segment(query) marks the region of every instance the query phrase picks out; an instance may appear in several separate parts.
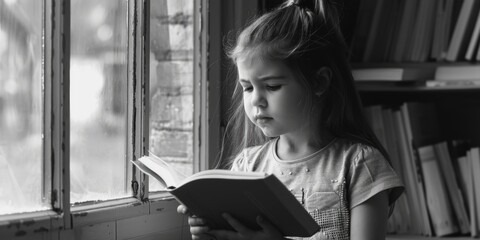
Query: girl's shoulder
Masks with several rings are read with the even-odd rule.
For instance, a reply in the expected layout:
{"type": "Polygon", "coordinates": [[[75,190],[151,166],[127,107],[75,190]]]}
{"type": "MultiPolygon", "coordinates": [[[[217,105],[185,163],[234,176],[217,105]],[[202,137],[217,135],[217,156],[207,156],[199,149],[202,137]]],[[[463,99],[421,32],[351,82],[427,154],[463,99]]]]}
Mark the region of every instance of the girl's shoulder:
{"type": "Polygon", "coordinates": [[[253,164],[254,164],[255,159],[263,158],[268,152],[268,150],[274,142],[275,139],[273,139],[268,141],[261,145],[251,146],[244,149],[238,154],[233,162],[233,164],[232,169],[237,170],[242,170],[244,171],[248,169],[251,169],[253,164]]]}
{"type": "Polygon", "coordinates": [[[357,141],[349,139],[341,138],[336,140],[332,147],[336,149],[338,151],[340,151],[345,154],[345,153],[349,155],[357,162],[363,159],[374,158],[375,158],[379,157],[384,158],[383,154],[380,151],[380,150],[370,145],[357,141]]]}

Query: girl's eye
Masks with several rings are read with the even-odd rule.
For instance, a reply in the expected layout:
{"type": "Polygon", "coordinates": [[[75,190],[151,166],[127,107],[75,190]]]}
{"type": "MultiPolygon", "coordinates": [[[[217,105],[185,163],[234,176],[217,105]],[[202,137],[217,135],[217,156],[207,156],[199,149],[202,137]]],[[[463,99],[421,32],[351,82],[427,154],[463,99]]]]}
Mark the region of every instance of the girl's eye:
{"type": "Polygon", "coordinates": [[[269,85],[265,88],[267,88],[267,90],[271,91],[275,91],[280,89],[281,87],[281,85],[269,85]]]}
{"type": "Polygon", "coordinates": [[[243,91],[246,92],[250,92],[254,89],[253,88],[252,86],[247,86],[243,88],[243,91]]]}

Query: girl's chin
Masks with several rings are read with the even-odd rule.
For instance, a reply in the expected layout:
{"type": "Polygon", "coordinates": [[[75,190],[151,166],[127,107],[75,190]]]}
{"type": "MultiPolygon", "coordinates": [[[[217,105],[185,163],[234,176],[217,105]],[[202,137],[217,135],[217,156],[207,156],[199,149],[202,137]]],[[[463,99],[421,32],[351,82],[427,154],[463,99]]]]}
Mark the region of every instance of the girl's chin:
{"type": "Polygon", "coordinates": [[[277,137],[280,135],[275,133],[274,133],[265,129],[261,129],[263,133],[265,136],[270,138],[277,137]]]}

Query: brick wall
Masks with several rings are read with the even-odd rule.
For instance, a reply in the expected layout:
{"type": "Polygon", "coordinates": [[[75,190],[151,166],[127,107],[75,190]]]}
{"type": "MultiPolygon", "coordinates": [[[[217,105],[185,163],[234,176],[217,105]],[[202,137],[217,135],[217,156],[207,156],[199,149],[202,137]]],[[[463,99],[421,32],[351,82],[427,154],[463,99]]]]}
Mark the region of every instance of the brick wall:
{"type": "Polygon", "coordinates": [[[150,112],[150,152],[166,160],[186,174],[192,174],[193,145],[193,0],[161,0],[151,2],[151,37],[150,46],[151,50],[150,63],[150,97],[151,101],[150,112]]]}

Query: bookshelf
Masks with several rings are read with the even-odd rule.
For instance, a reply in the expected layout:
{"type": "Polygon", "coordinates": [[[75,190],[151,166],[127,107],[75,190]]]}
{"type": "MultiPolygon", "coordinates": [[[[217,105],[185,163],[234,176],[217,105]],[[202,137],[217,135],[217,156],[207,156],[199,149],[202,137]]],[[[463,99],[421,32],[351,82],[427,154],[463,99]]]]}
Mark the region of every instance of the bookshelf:
{"type": "Polygon", "coordinates": [[[365,109],[366,115],[375,131],[390,153],[393,167],[397,168],[406,185],[406,196],[396,204],[396,211],[389,220],[387,239],[440,239],[457,240],[478,239],[480,235],[480,177],[474,177],[480,174],[480,58],[480,0],[360,0],[356,6],[357,12],[343,20],[355,24],[348,34],[351,53],[351,63],[354,70],[371,69],[371,79],[357,79],[356,84],[365,109]],[[429,74],[405,75],[413,69],[429,74]],[[440,205],[432,199],[443,195],[440,205]],[[373,74],[381,74],[386,77],[382,80],[373,74]],[[432,181],[432,176],[436,176],[436,181],[432,181]],[[405,74],[399,75],[399,69],[405,74]]]}
{"type": "Polygon", "coordinates": [[[470,237],[422,237],[411,235],[391,235],[386,238],[388,240],[402,240],[406,239],[413,240],[472,240],[472,238],[470,237]]]}

